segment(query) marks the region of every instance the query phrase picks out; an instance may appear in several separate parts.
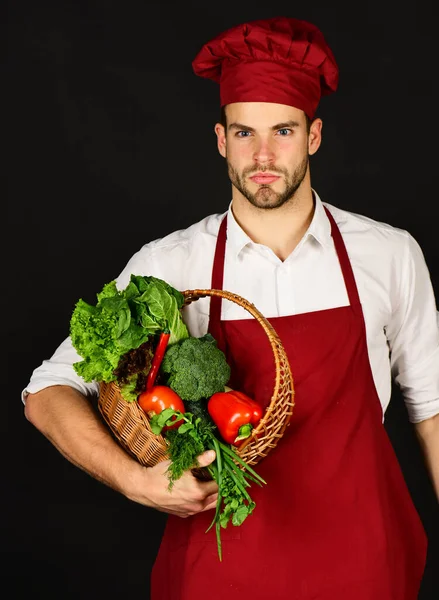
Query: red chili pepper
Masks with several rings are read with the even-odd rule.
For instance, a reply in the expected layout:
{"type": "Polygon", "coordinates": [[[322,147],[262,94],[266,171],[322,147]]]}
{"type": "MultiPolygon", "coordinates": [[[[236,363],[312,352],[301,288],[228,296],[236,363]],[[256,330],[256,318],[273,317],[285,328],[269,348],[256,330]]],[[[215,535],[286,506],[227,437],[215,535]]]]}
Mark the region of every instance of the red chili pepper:
{"type": "Polygon", "coordinates": [[[254,426],[256,426],[262,417],[263,412],[261,406],[242,392],[232,390],[227,392],[218,392],[211,397],[208,402],[208,411],[212,419],[217,426],[220,433],[224,440],[229,444],[238,445],[240,441],[249,437],[254,426]]]}
{"type": "Polygon", "coordinates": [[[156,347],[151,366],[150,370],[147,377],[146,386],[147,391],[153,387],[161,364],[167,347],[170,336],[170,332],[166,330],[160,334],[159,340],[156,347]]]}

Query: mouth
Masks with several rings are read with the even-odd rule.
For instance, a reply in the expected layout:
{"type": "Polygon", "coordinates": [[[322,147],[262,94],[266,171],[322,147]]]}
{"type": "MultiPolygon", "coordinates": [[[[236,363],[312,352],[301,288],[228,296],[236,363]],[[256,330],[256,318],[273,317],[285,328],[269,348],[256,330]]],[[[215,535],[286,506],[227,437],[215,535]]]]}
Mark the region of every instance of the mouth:
{"type": "Polygon", "coordinates": [[[267,173],[258,173],[250,177],[251,181],[252,181],[257,184],[269,184],[273,183],[278,180],[280,176],[267,173]]]}

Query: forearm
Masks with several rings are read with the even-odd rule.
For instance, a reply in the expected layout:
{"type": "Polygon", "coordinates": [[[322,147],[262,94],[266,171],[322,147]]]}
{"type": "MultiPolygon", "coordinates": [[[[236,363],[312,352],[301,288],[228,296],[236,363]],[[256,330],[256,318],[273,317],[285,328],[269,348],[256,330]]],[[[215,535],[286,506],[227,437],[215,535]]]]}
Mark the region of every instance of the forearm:
{"type": "Polygon", "coordinates": [[[423,452],[426,465],[437,497],[439,502],[439,415],[436,416],[421,422],[415,424],[415,431],[423,452]]]}
{"type": "MultiPolygon", "coordinates": [[[[141,504],[161,511],[180,516],[187,516],[201,511],[210,510],[216,506],[217,492],[218,488],[215,482],[200,482],[188,471],[175,483],[172,494],[169,490],[169,481],[167,471],[170,461],[163,461],[152,467],[145,467],[132,458],[115,442],[89,402],[81,393],[68,386],[53,386],[27,397],[25,408],[26,418],[71,462],[95,478],[123,494],[128,498],[141,504]]],[[[207,466],[215,459],[206,452],[198,461],[200,466],[207,466]]]]}
{"type": "Polygon", "coordinates": [[[140,475],[141,465],[129,456],[113,439],[87,398],[76,390],[68,386],[52,386],[27,397],[25,408],[25,416],[68,460],[98,480],[130,498],[133,494],[136,487],[136,481],[140,475]]]}

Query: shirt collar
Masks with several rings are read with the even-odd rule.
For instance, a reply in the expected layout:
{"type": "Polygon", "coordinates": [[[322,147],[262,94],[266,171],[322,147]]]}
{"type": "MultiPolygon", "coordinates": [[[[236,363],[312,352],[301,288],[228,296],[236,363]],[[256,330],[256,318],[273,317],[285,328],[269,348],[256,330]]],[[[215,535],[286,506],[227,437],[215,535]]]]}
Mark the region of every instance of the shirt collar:
{"type": "Polygon", "coordinates": [[[314,237],[315,240],[325,247],[332,244],[331,235],[331,224],[327,215],[323,204],[320,198],[316,192],[312,189],[315,202],[315,209],[312,221],[304,237],[310,236],[314,237]]]}
{"type": "Polygon", "coordinates": [[[230,203],[227,214],[227,244],[232,248],[235,255],[238,256],[243,249],[248,245],[253,243],[251,239],[244,231],[237,222],[233,214],[232,207],[232,201],[230,203]]]}
{"type": "MultiPolygon", "coordinates": [[[[315,201],[315,209],[312,221],[304,237],[304,240],[311,236],[324,247],[328,247],[331,243],[331,226],[323,204],[320,198],[316,192],[312,189],[315,201]]],[[[230,202],[227,214],[227,240],[236,256],[248,245],[253,244],[252,240],[244,231],[237,222],[233,214],[232,207],[232,202],[230,202]]]]}

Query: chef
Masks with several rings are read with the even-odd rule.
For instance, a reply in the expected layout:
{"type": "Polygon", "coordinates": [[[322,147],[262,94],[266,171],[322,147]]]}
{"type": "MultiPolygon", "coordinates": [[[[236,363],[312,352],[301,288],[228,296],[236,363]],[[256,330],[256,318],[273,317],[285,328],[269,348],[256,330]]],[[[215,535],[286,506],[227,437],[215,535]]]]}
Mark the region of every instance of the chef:
{"type": "MultiPolygon", "coordinates": [[[[323,202],[311,184],[310,161],[322,141],[322,120],[315,115],[321,96],[336,91],[339,73],[335,58],[318,28],[304,21],[281,17],[242,24],[225,31],[204,45],[193,62],[195,74],[219,83],[221,118],[215,129],[218,150],[226,162],[232,189],[232,199],[226,213],[212,215],[188,228],[142,246],[117,279],[119,288],[126,287],[131,273],[160,276],[178,289],[211,288],[232,291],[253,302],[275,328],[286,350],[295,382],[295,407],[291,423],[279,444],[256,468],[268,485],[252,490],[256,511],[240,526],[222,530],[223,562],[218,561],[215,535],[206,535],[216,501],[215,483],[198,481],[189,473],[176,483],[172,494],[166,491],[165,463],[149,469],[139,466],[114,443],[91,410],[87,397],[97,391],[97,384],[86,384],[74,374],[71,364],[79,359],[68,339],[34,372],[23,395],[27,417],[71,461],[131,499],[170,514],[152,574],[152,600],[242,599],[263,600],[416,600],[426,560],[426,536],[382,421],[390,399],[392,377],[402,390],[411,422],[415,425],[438,496],[439,380],[439,335],[436,304],[428,270],[420,247],[408,232],[323,202]]],[[[183,310],[192,336],[212,332],[224,350],[233,371],[233,384],[265,406],[273,390],[274,368],[271,348],[260,325],[239,306],[216,298],[199,300],[183,310]]],[[[185,137],[196,131],[196,124],[185,123],[185,137]]],[[[208,464],[215,458],[206,454],[200,464],[208,464]]],[[[201,169],[200,156],[193,156],[194,165],[201,169]]]]}

